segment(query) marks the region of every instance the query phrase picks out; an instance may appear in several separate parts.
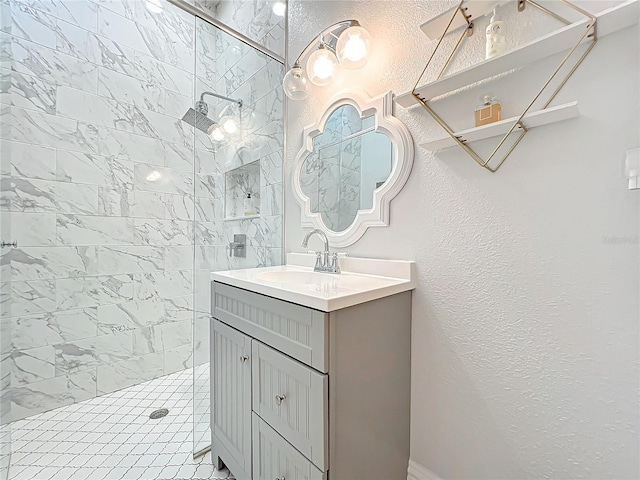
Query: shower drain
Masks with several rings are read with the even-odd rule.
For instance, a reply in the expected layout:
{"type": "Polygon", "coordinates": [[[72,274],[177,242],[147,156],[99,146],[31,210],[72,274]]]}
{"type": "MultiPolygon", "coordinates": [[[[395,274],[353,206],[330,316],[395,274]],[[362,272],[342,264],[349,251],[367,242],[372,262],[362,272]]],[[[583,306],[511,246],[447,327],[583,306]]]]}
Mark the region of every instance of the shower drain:
{"type": "Polygon", "coordinates": [[[165,408],[161,408],[152,412],[149,416],[150,419],[158,419],[163,417],[167,415],[169,411],[165,408]]]}

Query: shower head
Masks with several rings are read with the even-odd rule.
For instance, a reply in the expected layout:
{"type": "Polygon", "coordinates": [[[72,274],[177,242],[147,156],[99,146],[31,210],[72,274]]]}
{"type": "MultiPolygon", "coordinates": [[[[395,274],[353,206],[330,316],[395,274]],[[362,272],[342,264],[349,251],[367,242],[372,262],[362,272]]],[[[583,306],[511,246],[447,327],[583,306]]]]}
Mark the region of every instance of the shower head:
{"type": "Polygon", "coordinates": [[[182,122],[183,121],[203,132],[208,134],[211,126],[216,124],[216,122],[212,121],[207,115],[195,110],[191,107],[185,114],[182,118],[182,122]]]}

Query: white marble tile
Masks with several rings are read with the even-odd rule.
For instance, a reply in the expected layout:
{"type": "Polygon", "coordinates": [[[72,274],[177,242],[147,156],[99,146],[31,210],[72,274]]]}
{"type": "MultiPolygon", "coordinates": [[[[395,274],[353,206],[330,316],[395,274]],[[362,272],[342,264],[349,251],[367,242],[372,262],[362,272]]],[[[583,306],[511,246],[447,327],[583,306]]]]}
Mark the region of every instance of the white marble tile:
{"type": "Polygon", "coordinates": [[[193,246],[189,245],[182,245],[178,246],[164,246],[165,270],[169,271],[184,270],[188,270],[193,269],[193,246]]]}
{"type": "Polygon", "coordinates": [[[118,101],[124,103],[133,105],[153,111],[158,112],[163,112],[165,105],[165,93],[163,89],[155,84],[126,75],[109,69],[100,67],[98,74],[98,94],[118,101]]]}
{"type": "Polygon", "coordinates": [[[193,197],[192,195],[172,195],[166,194],[163,199],[164,207],[165,219],[186,220],[194,220],[195,207],[193,197]]]}
{"type": "Polygon", "coordinates": [[[108,334],[67,343],[55,345],[56,353],[56,375],[62,375],[89,369],[101,365],[110,364],[131,358],[133,350],[133,337],[132,332],[121,332],[123,333],[108,334]]]}
{"type": "Polygon", "coordinates": [[[60,1],[58,0],[20,0],[32,7],[53,16],[92,31],[96,31],[97,21],[97,6],[92,2],[88,0],[60,1]]]}
{"type": "Polygon", "coordinates": [[[137,242],[147,245],[190,245],[193,241],[193,222],[188,221],[151,219],[140,219],[136,218],[134,221],[137,238],[137,242]]]}
{"type": "Polygon", "coordinates": [[[165,375],[192,367],[192,349],[191,345],[185,345],[180,347],[163,351],[163,372],[165,375]]]}
{"type": "Polygon", "coordinates": [[[110,128],[99,127],[99,138],[100,154],[109,156],[114,155],[126,157],[135,162],[142,162],[157,165],[164,165],[164,146],[161,140],[110,128]]]}
{"type": "Polygon", "coordinates": [[[283,163],[282,152],[274,152],[260,159],[261,177],[261,187],[273,184],[283,183],[284,179],[283,174],[283,163]]]}
{"type": "Polygon", "coordinates": [[[165,314],[164,321],[169,322],[175,322],[185,320],[189,320],[193,318],[193,313],[194,295],[187,295],[180,297],[174,297],[164,301],[165,314]]]}
{"type": "Polygon", "coordinates": [[[28,384],[51,378],[55,376],[55,350],[53,346],[42,346],[44,347],[32,348],[25,350],[14,350],[11,355],[12,361],[12,385],[21,385],[28,384]]]}
{"type": "Polygon", "coordinates": [[[122,44],[141,52],[159,59],[165,59],[165,53],[163,48],[165,43],[159,32],[151,30],[145,27],[138,25],[131,20],[117,14],[108,9],[99,7],[98,18],[98,34],[120,44],[122,44]]]}
{"type": "Polygon", "coordinates": [[[97,307],[97,320],[98,329],[100,334],[111,334],[131,330],[145,326],[161,323],[164,321],[165,313],[164,302],[158,299],[146,300],[107,305],[102,305],[97,307]]]}
{"type": "Polygon", "coordinates": [[[212,198],[216,200],[222,200],[224,197],[224,175],[197,175],[195,180],[196,184],[195,190],[197,198],[198,197],[212,198]]]}
{"type": "Polygon", "coordinates": [[[56,180],[56,150],[52,148],[41,146],[15,142],[3,141],[2,150],[3,154],[9,155],[11,159],[11,175],[21,177],[49,180],[56,180]]]}
{"type": "Polygon", "coordinates": [[[191,346],[192,336],[192,320],[184,320],[186,321],[169,322],[142,328],[138,334],[134,336],[134,354],[143,355],[156,352],[161,352],[175,348],[186,346],[191,346]]]}
{"type": "Polygon", "coordinates": [[[112,304],[121,303],[133,300],[134,290],[133,279],[131,275],[121,274],[123,275],[107,275],[91,277],[82,277],[66,279],[55,279],[56,299],[56,305],[57,309],[67,309],[79,307],[90,307],[105,304],[112,304]]]}
{"type": "Polygon", "coordinates": [[[154,192],[148,192],[139,190],[134,192],[134,199],[133,204],[131,207],[131,216],[142,218],[156,218],[161,219],[165,218],[165,210],[160,206],[164,204],[166,194],[154,192]]]}
{"type": "Polygon", "coordinates": [[[26,40],[14,38],[12,43],[11,66],[13,70],[20,73],[37,77],[52,84],[69,86],[93,93],[97,92],[97,66],[75,57],[40,45],[26,40]]]}
{"type": "Polygon", "coordinates": [[[168,90],[189,98],[191,104],[193,101],[193,75],[186,71],[176,67],[170,64],[159,60],[151,56],[136,52],[135,59],[136,74],[134,76],[139,79],[158,86],[163,87],[168,90]]]}
{"type": "Polygon", "coordinates": [[[112,156],[103,156],[78,152],[73,152],[57,150],[56,177],[60,181],[129,189],[133,189],[133,164],[128,157],[112,156]]]}
{"type": "Polygon", "coordinates": [[[160,139],[172,143],[176,143],[187,146],[193,145],[194,132],[194,128],[179,118],[165,115],[136,107],[133,107],[134,115],[134,132],[138,134],[160,139]]]}
{"type": "Polygon", "coordinates": [[[98,214],[98,190],[95,186],[34,179],[13,178],[2,178],[2,197],[9,200],[9,208],[15,212],[60,213],[85,214],[98,214]]]}
{"type": "Polygon", "coordinates": [[[96,379],[94,369],[73,374],[55,377],[25,386],[13,388],[11,414],[14,421],[42,412],[95,397],[96,393],[96,379]]]}
{"type": "Polygon", "coordinates": [[[56,86],[47,81],[37,77],[16,72],[11,72],[2,68],[2,75],[9,75],[11,80],[11,85],[8,97],[4,95],[0,96],[0,102],[19,107],[39,111],[50,114],[55,114],[56,110],[56,86]]]}
{"type": "Polygon", "coordinates": [[[54,280],[36,280],[38,281],[11,282],[10,288],[11,308],[11,315],[17,317],[25,315],[36,314],[51,312],[56,311],[56,286],[54,280]]]}
{"type": "Polygon", "coordinates": [[[132,20],[134,19],[135,15],[135,3],[140,0],[94,0],[94,2],[101,7],[112,11],[113,12],[132,20]]]}
{"type": "Polygon", "coordinates": [[[229,243],[224,236],[224,228],[221,224],[223,223],[219,221],[217,222],[197,222],[195,228],[195,245],[225,245],[229,243]]]}
{"type": "Polygon", "coordinates": [[[161,299],[168,299],[188,295],[191,293],[192,285],[192,278],[193,274],[191,270],[186,270],[182,271],[162,271],[134,274],[135,288],[135,298],[138,300],[161,299]]]}
{"type": "Polygon", "coordinates": [[[215,154],[209,150],[197,148],[195,151],[195,169],[196,173],[205,175],[218,174],[218,175],[222,173],[221,166],[215,154]]]}
{"type": "Polygon", "coordinates": [[[1,260],[3,264],[10,264],[12,281],[23,281],[92,275],[97,273],[97,248],[93,246],[84,246],[62,247],[53,246],[49,247],[21,247],[14,249],[7,249],[2,252],[1,260]]]}
{"type": "Polygon", "coordinates": [[[98,131],[95,125],[79,122],[73,119],[56,116],[12,106],[11,110],[12,120],[12,126],[9,139],[14,141],[89,153],[98,153],[98,131]]]}
{"type": "Polygon", "coordinates": [[[52,48],[55,48],[57,27],[56,20],[43,12],[35,9],[23,3],[15,1],[10,1],[11,21],[11,25],[1,30],[20,38],[52,48]]]}
{"type": "Polygon", "coordinates": [[[107,365],[101,365],[97,367],[97,391],[99,395],[105,394],[149,380],[162,375],[163,373],[163,356],[161,352],[133,358],[119,362],[107,365]]]}
{"type": "Polygon", "coordinates": [[[193,107],[194,102],[192,96],[187,96],[165,89],[165,99],[164,110],[160,113],[177,118],[182,118],[188,110],[188,109],[193,107]]]}
{"type": "Polygon", "coordinates": [[[135,234],[134,223],[132,219],[123,217],[109,217],[78,215],[57,215],[56,236],[58,243],[62,245],[122,245],[133,244],[135,239],[135,234]]]}
{"type": "Polygon", "coordinates": [[[135,164],[135,180],[134,185],[136,190],[140,190],[161,193],[189,195],[193,193],[193,174],[185,171],[145,164],[135,164]]]}
{"type": "Polygon", "coordinates": [[[220,201],[212,198],[202,197],[196,197],[196,221],[203,222],[210,222],[220,218],[223,216],[223,207],[220,201]]]}
{"type": "Polygon", "coordinates": [[[192,145],[180,145],[180,144],[164,142],[165,150],[165,167],[185,171],[192,175],[194,168],[194,149],[192,145]]]}
{"type": "Polygon", "coordinates": [[[10,215],[11,229],[12,237],[18,240],[20,246],[24,247],[33,246],[48,246],[56,244],[56,215],[51,214],[27,213],[13,212],[10,215]]]}
{"type": "Polygon", "coordinates": [[[284,25],[280,23],[276,25],[265,35],[260,43],[268,49],[284,58],[285,56],[285,44],[286,40],[285,31],[284,25]]]}
{"type": "Polygon", "coordinates": [[[266,216],[277,215],[283,215],[283,183],[272,184],[262,188],[261,191],[261,214],[266,216]]]}
{"type": "MultiPolygon", "coordinates": [[[[68,87],[59,87],[57,90],[57,111],[58,115],[80,121],[90,123],[94,125],[107,127],[130,132],[133,131],[133,115],[131,106],[125,104],[102,96],[92,94],[68,87]]],[[[101,95],[105,93],[101,91],[101,95]]]]}
{"type": "Polygon", "coordinates": [[[25,349],[62,343],[96,336],[97,332],[97,308],[90,308],[66,310],[16,318],[11,333],[11,342],[14,349],[25,349]]]}
{"type": "Polygon", "coordinates": [[[101,185],[98,189],[98,213],[102,216],[122,216],[126,217],[131,216],[133,197],[133,191],[127,187],[121,188],[102,187],[101,185]]]}
{"type": "Polygon", "coordinates": [[[98,249],[99,268],[98,269],[100,274],[115,274],[132,273],[151,272],[164,269],[164,251],[162,247],[146,246],[100,246],[98,249]]]}

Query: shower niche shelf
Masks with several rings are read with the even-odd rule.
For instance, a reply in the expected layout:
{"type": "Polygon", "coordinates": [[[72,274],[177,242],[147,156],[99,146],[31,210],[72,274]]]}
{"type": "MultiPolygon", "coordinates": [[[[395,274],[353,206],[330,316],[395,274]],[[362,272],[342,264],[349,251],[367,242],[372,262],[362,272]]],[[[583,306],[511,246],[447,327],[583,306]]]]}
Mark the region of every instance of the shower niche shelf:
{"type": "Polygon", "coordinates": [[[530,0],[494,0],[483,2],[471,0],[461,0],[457,6],[431,19],[420,27],[429,39],[441,38],[412,91],[396,96],[395,101],[401,106],[407,108],[422,106],[443,129],[446,135],[419,144],[424,148],[434,151],[458,145],[480,166],[495,173],[520,142],[530,128],[557,122],[578,116],[577,101],[556,106],[549,105],[596,43],[597,39],[638,23],[640,12],[640,0],[630,0],[592,15],[567,1],[562,4],[572,9],[574,15],[579,13],[585,19],[578,21],[568,20],[530,0]],[[503,54],[450,74],[443,76],[444,68],[436,80],[420,85],[433,60],[441,44],[442,38],[455,30],[460,37],[447,62],[453,57],[467,35],[475,29],[473,22],[491,12],[495,6],[506,4],[518,5],[518,10],[535,7],[565,22],[563,27],[503,54]],[[492,124],[456,132],[449,125],[433,108],[431,103],[445,95],[455,94],[462,89],[490,81],[499,76],[563,52],[568,52],[554,72],[530,102],[520,115],[492,124]],[[482,158],[469,144],[475,141],[499,136],[503,137],[488,158],[482,158]],[[580,45],[586,45],[585,53],[576,53],[580,45]],[[553,79],[560,85],[549,87],[553,79]]]}
{"type": "Polygon", "coordinates": [[[260,187],[261,183],[260,162],[259,160],[233,169],[225,173],[225,221],[233,221],[256,218],[260,218],[260,187]],[[245,202],[248,193],[251,195],[251,207],[248,211],[252,213],[245,215],[245,202]]]}

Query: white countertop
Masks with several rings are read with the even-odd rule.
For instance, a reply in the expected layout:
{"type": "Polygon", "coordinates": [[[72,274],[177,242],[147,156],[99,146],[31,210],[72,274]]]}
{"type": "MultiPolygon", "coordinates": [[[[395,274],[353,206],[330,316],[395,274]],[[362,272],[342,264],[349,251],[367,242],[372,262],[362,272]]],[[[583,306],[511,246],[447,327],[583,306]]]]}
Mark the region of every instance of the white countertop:
{"type": "Polygon", "coordinates": [[[269,296],[319,310],[329,312],[410,290],[415,289],[415,261],[366,259],[350,257],[340,259],[342,274],[313,273],[314,255],[289,253],[287,257],[287,265],[280,266],[212,272],[211,280],[269,296]],[[317,283],[282,283],[269,278],[277,278],[278,273],[271,275],[269,272],[301,272],[297,274],[301,279],[313,279],[317,276],[321,280],[317,283]]]}

